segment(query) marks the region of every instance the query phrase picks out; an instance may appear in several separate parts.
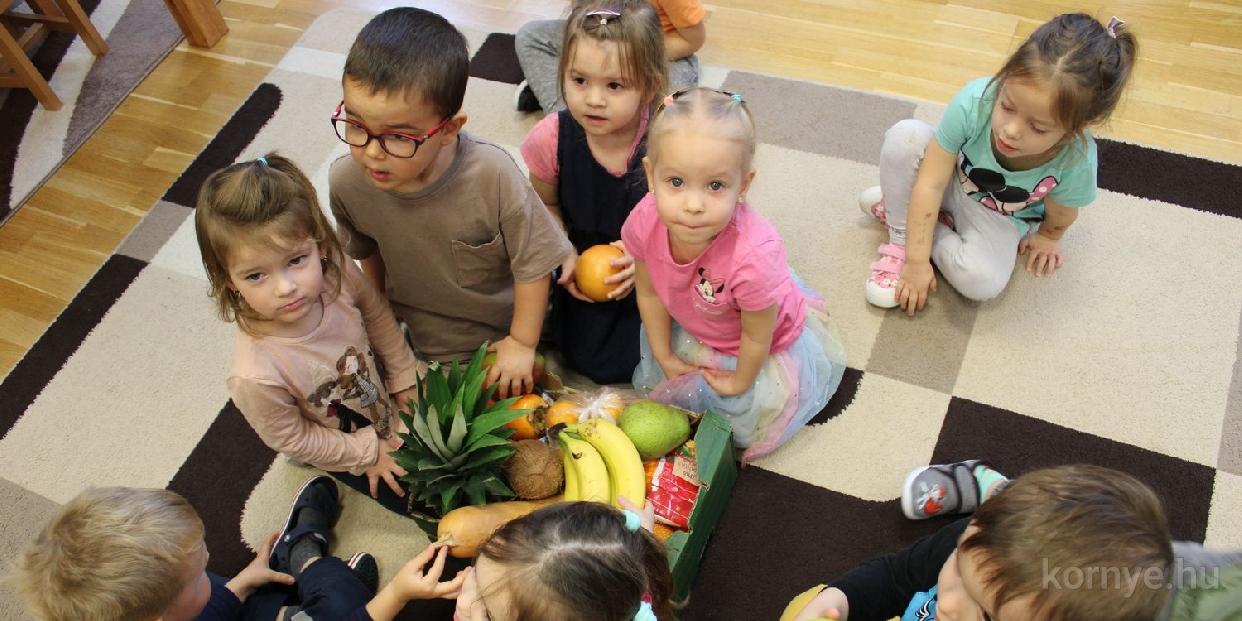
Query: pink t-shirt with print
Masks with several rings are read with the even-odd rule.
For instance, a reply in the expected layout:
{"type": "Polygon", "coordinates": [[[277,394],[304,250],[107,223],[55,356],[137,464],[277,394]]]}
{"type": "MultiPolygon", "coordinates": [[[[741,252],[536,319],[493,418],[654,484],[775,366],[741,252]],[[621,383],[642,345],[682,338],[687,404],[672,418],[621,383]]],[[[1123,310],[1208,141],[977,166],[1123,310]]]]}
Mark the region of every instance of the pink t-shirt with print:
{"type": "Polygon", "coordinates": [[[759,311],[775,305],[779,308],[770,352],[777,353],[789,347],[800,336],[806,313],[806,299],[790,273],[782,240],[770,223],[744,203],[738,205],[730,222],[700,256],[686,264],[678,264],[671,255],[667,228],[659,218],[653,193],[648,193],[632,210],[622,230],[622,239],[629,253],[645,265],[657,295],[673,319],[703,343],[727,355],[737,356],[742,332],[741,311],[759,311]]]}

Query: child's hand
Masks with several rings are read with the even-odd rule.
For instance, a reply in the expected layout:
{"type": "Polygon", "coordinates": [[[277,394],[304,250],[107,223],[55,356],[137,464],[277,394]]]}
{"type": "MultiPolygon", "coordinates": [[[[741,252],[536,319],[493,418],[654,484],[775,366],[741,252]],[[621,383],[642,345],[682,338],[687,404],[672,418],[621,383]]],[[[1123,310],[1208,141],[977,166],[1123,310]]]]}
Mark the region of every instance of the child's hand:
{"type": "Polygon", "coordinates": [[[576,285],[574,274],[578,257],[577,252],[572,252],[566,260],[562,263],[561,270],[561,276],[556,282],[561,286],[573,297],[584,302],[591,303],[595,301],[587,297],[580,292],[576,285]]]}
{"type": "Polygon", "coordinates": [[[812,621],[818,619],[827,619],[835,621],[845,621],[848,614],[848,602],[844,593],[835,587],[828,587],[823,590],[800,612],[794,617],[794,621],[812,621]]]}
{"type": "Polygon", "coordinates": [[[444,598],[442,599],[457,599],[468,572],[460,572],[452,581],[440,582],[449,546],[432,544],[401,568],[386,588],[391,588],[403,600],[444,598]],[[427,562],[434,560],[429,569],[425,569],[427,562]]]}
{"type": "Polygon", "coordinates": [[[621,300],[633,291],[634,279],[636,270],[634,257],[629,254],[621,240],[617,240],[610,244],[625,253],[623,256],[611,261],[612,267],[622,270],[605,279],[605,284],[617,284],[608,294],[609,299],[616,300],[621,300]]]}
{"type": "Polygon", "coordinates": [[[295,582],[294,578],[290,575],[273,571],[269,568],[268,563],[272,548],[280,533],[273,533],[266,542],[255,558],[232,579],[226,583],[226,587],[236,595],[238,599],[244,602],[255,590],[264,585],[274,582],[291,586],[295,582]]]}
{"type": "Polygon", "coordinates": [[[721,396],[734,396],[739,395],[749,390],[751,386],[743,384],[740,380],[736,372],[730,371],[711,369],[703,369],[702,371],[704,378],[711,387],[721,396]]]}
{"type": "Polygon", "coordinates": [[[696,367],[687,363],[674,353],[670,353],[667,357],[657,358],[657,361],[664,373],[666,379],[670,380],[680,376],[701,370],[696,367]]]}
{"type": "Polygon", "coordinates": [[[390,442],[383,439],[377,439],[377,458],[375,463],[364,471],[369,481],[370,495],[374,498],[378,498],[378,483],[382,479],[398,497],[404,497],[405,493],[396,480],[400,477],[404,476],[408,473],[395,462],[389,453],[395,449],[390,442]]]}
{"type": "Polygon", "coordinates": [[[412,387],[398,392],[392,395],[394,402],[400,411],[410,413],[409,403],[412,399],[416,403],[418,399],[418,395],[416,387],[412,387]]]}
{"type": "Polygon", "coordinates": [[[535,349],[522,344],[510,335],[491,345],[489,350],[497,352],[496,360],[486,377],[484,385],[489,386],[493,383],[498,383],[497,398],[502,399],[532,392],[534,388],[533,371],[535,356],[535,349]]]}
{"type": "Polygon", "coordinates": [[[1059,241],[1048,237],[1039,232],[1024,238],[1019,245],[1019,254],[1027,255],[1026,270],[1038,277],[1051,276],[1063,264],[1064,258],[1059,245],[1059,241]]]}
{"type": "Polygon", "coordinates": [[[911,317],[918,311],[923,310],[931,292],[937,291],[937,280],[930,261],[921,263],[913,262],[907,262],[903,268],[897,285],[896,294],[897,300],[903,310],[911,317]]]}

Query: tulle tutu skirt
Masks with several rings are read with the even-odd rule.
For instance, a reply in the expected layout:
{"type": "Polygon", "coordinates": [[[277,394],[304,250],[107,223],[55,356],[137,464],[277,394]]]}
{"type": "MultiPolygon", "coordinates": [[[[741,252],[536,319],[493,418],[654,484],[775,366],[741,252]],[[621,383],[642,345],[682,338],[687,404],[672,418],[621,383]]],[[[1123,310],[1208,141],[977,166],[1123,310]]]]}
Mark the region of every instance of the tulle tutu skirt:
{"type": "MultiPolygon", "coordinates": [[[[732,422],[735,445],[745,448],[741,460],[751,461],[769,454],[788,440],[826,405],[839,386],[846,364],[844,348],[832,330],[818,295],[804,287],[809,303],[802,333],[790,347],[767,358],[750,390],[729,398],[717,394],[698,371],[666,381],[663,371],[652,355],[644,327],[640,333],[641,356],[633,377],[634,389],[651,399],[698,412],[714,411],[732,422]]],[[[705,345],[674,322],[670,341],[673,352],[691,365],[726,370],[736,370],[737,359],[705,345]]]]}

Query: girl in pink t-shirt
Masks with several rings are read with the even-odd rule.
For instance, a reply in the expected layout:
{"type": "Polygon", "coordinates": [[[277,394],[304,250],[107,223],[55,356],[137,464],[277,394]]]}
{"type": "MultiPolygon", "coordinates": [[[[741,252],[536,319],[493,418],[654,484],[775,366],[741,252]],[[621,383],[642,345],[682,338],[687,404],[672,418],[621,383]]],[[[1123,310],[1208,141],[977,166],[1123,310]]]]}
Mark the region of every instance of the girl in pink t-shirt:
{"type": "Polygon", "coordinates": [[[768,454],[783,443],[825,406],[839,385],[846,363],[841,343],[829,333],[821,299],[791,273],[780,236],[766,220],[746,204],[744,196],[755,174],[751,164],[755,148],[754,122],[740,95],[696,87],[669,96],[652,120],[644,164],[651,192],[633,209],[622,230],[622,239],[636,262],[636,290],[643,326],[641,359],[633,379],[635,388],[658,400],[701,412],[710,410],[731,418],[736,444],[747,448],[742,457],[747,462],[768,454]]]}

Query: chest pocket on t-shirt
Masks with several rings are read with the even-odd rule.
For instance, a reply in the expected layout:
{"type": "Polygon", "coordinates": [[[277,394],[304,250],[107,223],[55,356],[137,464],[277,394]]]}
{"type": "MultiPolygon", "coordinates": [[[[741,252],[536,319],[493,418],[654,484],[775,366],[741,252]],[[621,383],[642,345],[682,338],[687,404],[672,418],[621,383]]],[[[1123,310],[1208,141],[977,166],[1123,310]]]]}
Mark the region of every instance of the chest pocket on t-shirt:
{"type": "Polygon", "coordinates": [[[479,244],[473,244],[453,239],[451,243],[458,285],[464,288],[477,288],[497,282],[502,282],[510,278],[509,259],[502,236],[499,232],[492,240],[479,244]]]}

